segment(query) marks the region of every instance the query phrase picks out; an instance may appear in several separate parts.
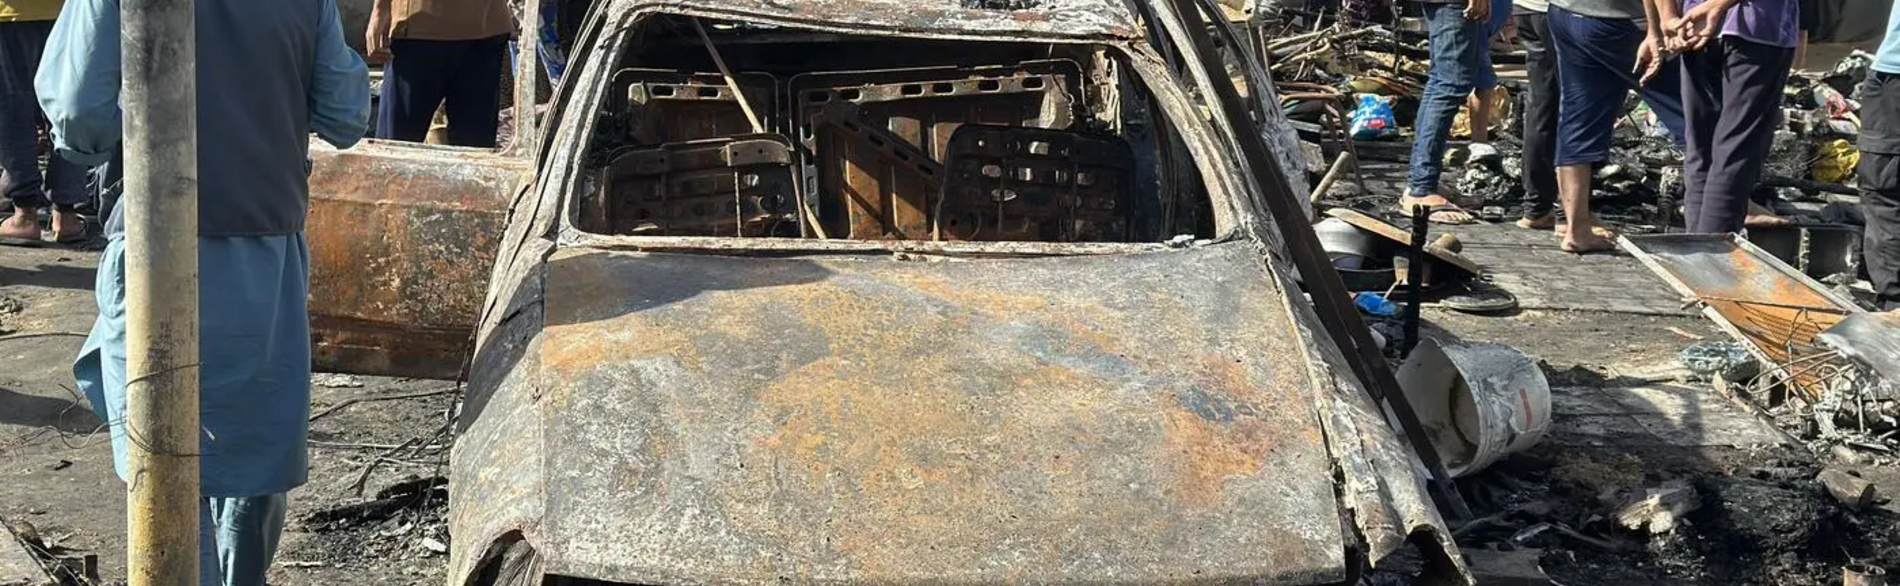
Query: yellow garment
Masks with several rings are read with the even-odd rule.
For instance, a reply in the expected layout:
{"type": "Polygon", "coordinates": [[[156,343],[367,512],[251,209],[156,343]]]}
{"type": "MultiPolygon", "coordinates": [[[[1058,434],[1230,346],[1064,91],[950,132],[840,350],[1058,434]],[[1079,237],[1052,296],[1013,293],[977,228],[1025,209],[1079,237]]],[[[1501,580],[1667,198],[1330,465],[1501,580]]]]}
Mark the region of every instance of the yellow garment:
{"type": "Polygon", "coordinates": [[[1860,153],[1851,141],[1844,139],[1836,139],[1821,144],[1811,170],[1814,180],[1830,183],[1846,183],[1854,174],[1860,158],[1860,153]]]}
{"type": "Polygon", "coordinates": [[[48,21],[56,18],[62,7],[63,0],[0,0],[0,22],[48,21]]]}

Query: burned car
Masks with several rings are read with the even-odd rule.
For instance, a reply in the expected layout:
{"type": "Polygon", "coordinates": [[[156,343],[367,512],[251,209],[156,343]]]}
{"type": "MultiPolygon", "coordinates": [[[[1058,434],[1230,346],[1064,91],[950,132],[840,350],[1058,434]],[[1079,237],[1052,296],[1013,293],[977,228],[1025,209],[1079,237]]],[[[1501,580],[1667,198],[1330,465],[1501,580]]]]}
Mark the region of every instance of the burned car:
{"type": "MultiPolygon", "coordinates": [[[[1201,94],[1231,78],[1169,59],[1194,48],[1176,37],[1179,20],[1112,0],[1043,0],[990,8],[949,0],[600,0],[544,115],[519,120],[515,146],[498,153],[383,143],[317,154],[312,200],[313,310],[319,365],[333,370],[455,377],[440,365],[473,345],[451,463],[451,584],[615,584],[1346,583],[1396,551],[1413,551],[1431,575],[1454,584],[1469,580],[1407,449],[1318,327],[1233,143],[1239,133],[1268,132],[1279,145],[1294,140],[1274,116],[1241,130],[1211,120],[1201,94]]],[[[1272,96],[1269,82],[1255,79],[1248,95],[1272,96]]],[[[524,54],[517,79],[540,75],[524,54]]],[[[530,103],[533,83],[521,83],[516,103],[530,103]]]]}

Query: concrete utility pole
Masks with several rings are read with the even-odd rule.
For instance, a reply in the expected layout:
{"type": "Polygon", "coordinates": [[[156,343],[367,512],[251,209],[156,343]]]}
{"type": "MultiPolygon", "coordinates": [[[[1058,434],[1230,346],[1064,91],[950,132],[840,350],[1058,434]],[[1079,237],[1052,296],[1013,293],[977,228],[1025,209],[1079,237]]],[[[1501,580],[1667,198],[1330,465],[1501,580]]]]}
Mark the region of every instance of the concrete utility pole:
{"type": "Polygon", "coordinates": [[[198,196],[194,0],[125,0],[121,1],[126,214],[127,400],[126,422],[130,467],[128,515],[129,533],[128,571],[131,586],[192,586],[198,582],[200,486],[199,466],[200,442],[197,200],[198,196]]]}

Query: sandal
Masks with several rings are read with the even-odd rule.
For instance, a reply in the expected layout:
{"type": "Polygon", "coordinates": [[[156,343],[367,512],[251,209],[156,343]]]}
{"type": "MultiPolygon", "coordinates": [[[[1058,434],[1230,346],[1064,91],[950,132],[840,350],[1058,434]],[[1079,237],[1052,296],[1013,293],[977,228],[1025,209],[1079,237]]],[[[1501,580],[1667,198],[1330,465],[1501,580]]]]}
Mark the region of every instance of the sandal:
{"type": "Polygon", "coordinates": [[[1462,287],[1465,291],[1448,295],[1440,299],[1438,303],[1448,309],[1465,313],[1481,314],[1505,312],[1520,308],[1518,301],[1511,293],[1487,283],[1465,283],[1462,287]]]}
{"type": "Polygon", "coordinates": [[[63,233],[56,230],[52,232],[53,242],[59,245],[70,245],[83,244],[92,240],[93,236],[90,223],[82,220],[79,229],[76,233],[63,233]]]}

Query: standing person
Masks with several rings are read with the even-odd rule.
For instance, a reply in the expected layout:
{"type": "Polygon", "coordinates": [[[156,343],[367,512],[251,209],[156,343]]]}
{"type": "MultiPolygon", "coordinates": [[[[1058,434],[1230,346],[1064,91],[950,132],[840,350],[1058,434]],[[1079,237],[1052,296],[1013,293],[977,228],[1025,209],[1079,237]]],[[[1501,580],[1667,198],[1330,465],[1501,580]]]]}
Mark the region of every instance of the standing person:
{"type": "Polygon", "coordinates": [[[489,148],[496,146],[502,72],[508,57],[508,43],[515,24],[506,0],[375,0],[366,33],[367,50],[373,56],[387,56],[376,130],[377,138],[417,142],[424,140],[439,107],[446,113],[448,145],[489,148]]]}
{"type": "MultiPolygon", "coordinates": [[[[307,308],[308,249],[302,232],[307,208],[307,158],[310,133],[341,148],[359,141],[370,123],[367,69],[345,42],[334,0],[196,0],[201,424],[201,586],[262,586],[285,520],[286,492],[306,482],[311,351],[307,308]]],[[[121,141],[120,82],[120,12],[117,0],[68,0],[53,32],[36,83],[60,153],[82,164],[102,164],[118,150],[121,141]]],[[[95,282],[99,316],[74,365],[74,375],[102,420],[109,422],[118,473],[127,480],[126,395],[124,205],[107,221],[107,241],[95,282]]]]}
{"type": "Polygon", "coordinates": [[[1517,0],[1515,16],[1518,40],[1526,54],[1528,92],[1523,120],[1522,176],[1526,186],[1522,215],[1516,225],[1529,229],[1553,229],[1556,224],[1555,204],[1558,198],[1555,162],[1560,92],[1558,82],[1557,54],[1551,44],[1550,31],[1547,18],[1549,0],[1517,0]]]}
{"type": "MultiPolygon", "coordinates": [[[[1489,39],[1504,27],[1511,13],[1511,0],[1420,0],[1429,29],[1430,73],[1415,123],[1415,143],[1411,153],[1407,193],[1398,201],[1401,211],[1409,212],[1416,207],[1428,207],[1430,221],[1447,224],[1466,224],[1476,220],[1468,212],[1441,193],[1440,182],[1444,155],[1450,138],[1448,133],[1461,105],[1476,91],[1487,104],[1490,93],[1497,86],[1497,77],[1490,58],[1489,39]]],[[[1474,135],[1480,122],[1488,126],[1489,119],[1479,120],[1475,109],[1472,121],[1474,135]]]]}
{"type": "Polygon", "coordinates": [[[13,213],[0,224],[0,244],[37,245],[44,240],[38,213],[49,206],[53,207],[51,233],[57,243],[73,243],[87,240],[86,225],[76,208],[87,200],[83,168],[54,153],[49,157],[43,174],[37,158],[42,117],[32,82],[63,0],[0,0],[0,194],[12,201],[13,213]]]}
{"type": "Polygon", "coordinates": [[[1646,101],[1680,147],[1683,128],[1679,67],[1652,67],[1664,59],[1659,23],[1647,30],[1639,22],[1656,23],[1645,0],[1550,0],[1547,17],[1550,36],[1557,51],[1560,94],[1556,146],[1557,183],[1566,223],[1559,229],[1562,249],[1576,254],[1614,249],[1613,235],[1598,225],[1589,207],[1594,165],[1607,159],[1616,119],[1621,115],[1629,91],[1633,89],[1646,101]],[[1638,71],[1657,69],[1646,81],[1639,79],[1638,71]]]}
{"type": "Polygon", "coordinates": [[[1878,50],[1871,74],[1859,93],[1862,103],[1861,113],[1863,125],[1858,143],[1862,156],[1857,172],[1865,218],[1863,254],[1876,295],[1876,303],[1885,311],[1900,310],[1900,6],[1891,8],[1886,35],[1878,50]]]}
{"type": "Polygon", "coordinates": [[[1648,0],[1659,13],[1672,50],[1681,52],[1682,98],[1684,104],[1687,148],[1684,163],[1684,222],[1689,233],[1729,233],[1742,231],[1750,208],[1750,198],[1760,180],[1776,129],[1781,121],[1781,95],[1791,70],[1799,40],[1799,7],[1796,0],[1680,0],[1648,0]]]}

